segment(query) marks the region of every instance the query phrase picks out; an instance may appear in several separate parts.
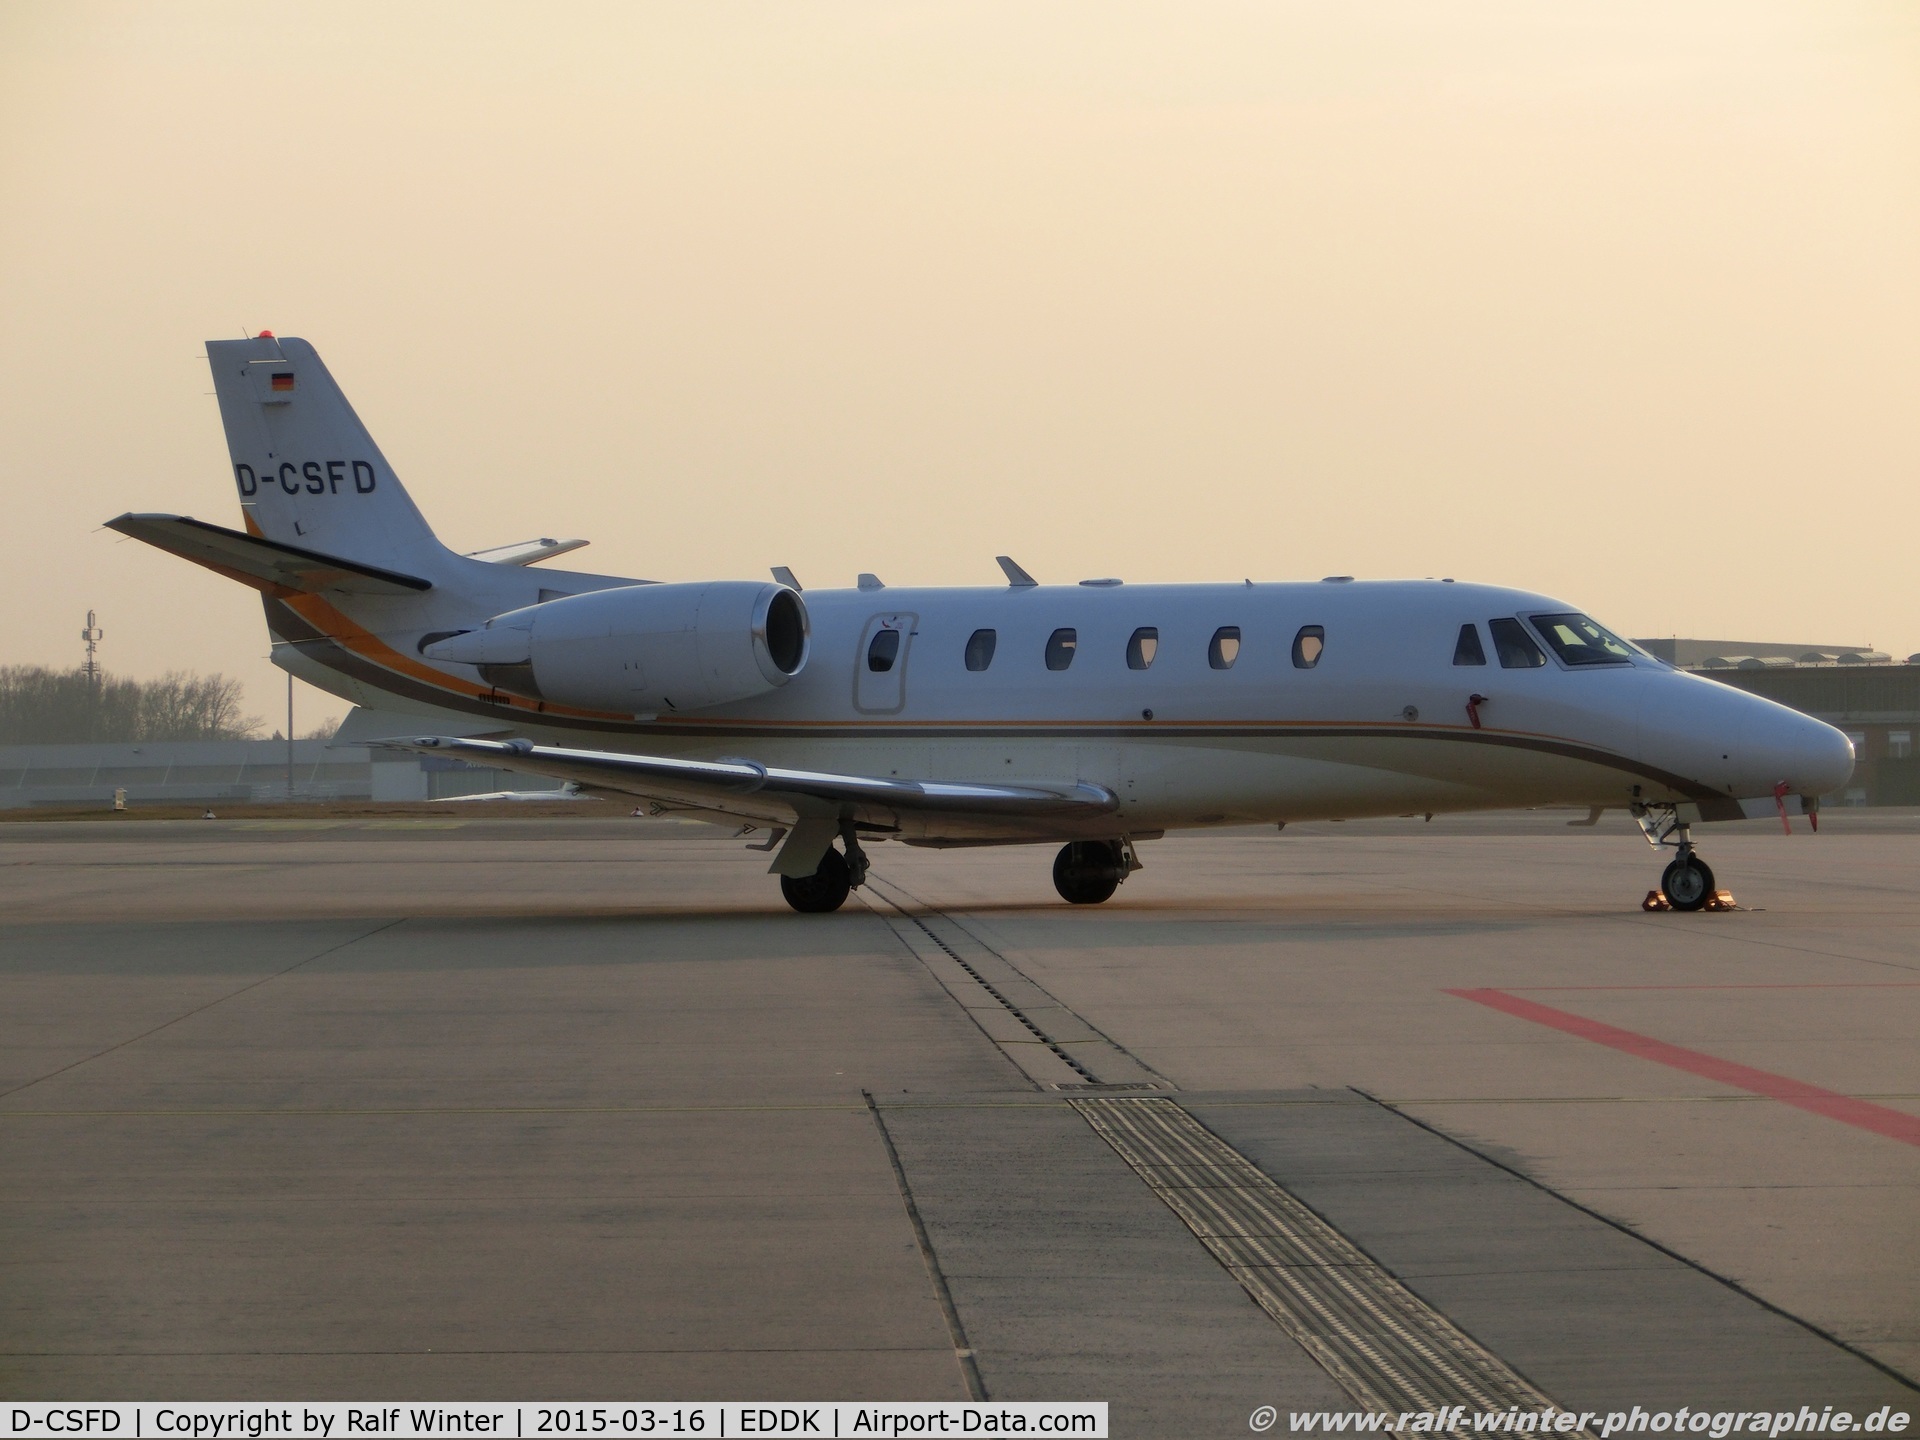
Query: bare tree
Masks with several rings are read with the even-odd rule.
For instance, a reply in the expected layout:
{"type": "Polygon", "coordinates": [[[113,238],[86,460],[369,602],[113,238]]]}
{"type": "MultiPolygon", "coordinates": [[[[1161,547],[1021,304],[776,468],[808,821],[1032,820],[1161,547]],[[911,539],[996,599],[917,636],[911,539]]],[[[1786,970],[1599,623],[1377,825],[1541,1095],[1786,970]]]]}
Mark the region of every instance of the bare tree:
{"type": "Polygon", "coordinates": [[[172,671],[154,682],[107,678],[95,682],[80,669],[61,671],[39,666],[0,666],[0,743],[119,743],[178,740],[222,740],[250,738],[260,727],[260,718],[243,714],[241,682],[218,674],[202,676],[172,671]]]}

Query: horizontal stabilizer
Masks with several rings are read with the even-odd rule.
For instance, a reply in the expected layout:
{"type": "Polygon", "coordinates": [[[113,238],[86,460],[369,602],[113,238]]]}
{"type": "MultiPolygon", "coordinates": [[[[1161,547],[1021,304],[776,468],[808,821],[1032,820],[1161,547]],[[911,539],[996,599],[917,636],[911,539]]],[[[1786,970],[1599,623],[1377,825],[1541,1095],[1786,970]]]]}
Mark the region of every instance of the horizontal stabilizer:
{"type": "Polygon", "coordinates": [[[564,539],[542,538],[468,553],[468,558],[501,565],[526,566],[583,548],[591,542],[584,539],[564,539]]]}
{"type": "Polygon", "coordinates": [[[428,580],[257,537],[189,517],[130,513],[106,522],[106,526],[261,590],[306,593],[328,590],[360,594],[408,595],[432,589],[428,580]]]}
{"type": "Polygon", "coordinates": [[[503,742],[423,735],[414,739],[377,742],[385,747],[454,757],[479,766],[516,770],[575,781],[591,790],[609,790],[726,814],[790,824],[800,816],[858,816],[885,828],[889,813],[914,812],[1026,820],[1088,819],[1117,811],[1118,799],[1105,788],[1073,781],[1054,787],[920,781],[783,769],[743,759],[709,761],[540,746],[522,739],[503,742]]]}

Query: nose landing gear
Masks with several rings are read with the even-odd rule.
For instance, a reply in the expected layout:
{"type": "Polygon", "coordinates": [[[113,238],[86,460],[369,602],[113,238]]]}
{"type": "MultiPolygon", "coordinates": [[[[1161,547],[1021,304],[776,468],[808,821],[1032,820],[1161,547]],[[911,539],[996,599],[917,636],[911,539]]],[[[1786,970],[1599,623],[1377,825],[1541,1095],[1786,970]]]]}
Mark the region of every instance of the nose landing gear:
{"type": "Polygon", "coordinates": [[[1713,872],[1697,854],[1690,837],[1690,826],[1680,820],[1675,805],[1641,805],[1633,806],[1632,814],[1650,845],[1659,848],[1671,846],[1677,853],[1662,874],[1659,897],[1665,901],[1664,907],[1654,905],[1654,896],[1649,895],[1647,908],[1667,908],[1682,912],[1694,912],[1707,907],[1717,894],[1713,872]]]}
{"type": "Polygon", "coordinates": [[[1672,909],[1684,912],[1696,911],[1704,907],[1716,891],[1712,870],[1694,854],[1672,860],[1662,874],[1661,889],[1672,909]]]}

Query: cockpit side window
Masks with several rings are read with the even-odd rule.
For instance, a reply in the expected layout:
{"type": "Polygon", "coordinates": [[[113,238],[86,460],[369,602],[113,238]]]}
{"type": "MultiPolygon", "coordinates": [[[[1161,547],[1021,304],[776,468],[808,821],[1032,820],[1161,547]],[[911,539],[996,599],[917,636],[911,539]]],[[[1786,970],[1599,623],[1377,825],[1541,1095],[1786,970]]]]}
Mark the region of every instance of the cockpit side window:
{"type": "Polygon", "coordinates": [[[1454,666],[1484,666],[1487,662],[1477,627],[1471,623],[1461,625],[1452,661],[1454,666]]]}
{"type": "Polygon", "coordinates": [[[1583,666],[1631,663],[1635,649],[1583,614],[1569,613],[1530,616],[1532,624],[1564,663],[1570,666],[1583,666]]]}
{"type": "Polygon", "coordinates": [[[1501,667],[1511,669],[1538,668],[1547,664],[1545,655],[1517,620],[1509,618],[1494,618],[1487,623],[1501,667]]]}

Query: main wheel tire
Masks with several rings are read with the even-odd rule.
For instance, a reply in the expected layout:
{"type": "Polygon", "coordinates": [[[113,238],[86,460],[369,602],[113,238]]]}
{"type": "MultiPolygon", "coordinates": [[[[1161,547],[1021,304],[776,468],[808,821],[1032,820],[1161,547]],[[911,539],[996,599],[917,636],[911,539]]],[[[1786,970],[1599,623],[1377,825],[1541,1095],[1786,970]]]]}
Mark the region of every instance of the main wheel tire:
{"type": "Polygon", "coordinates": [[[1662,877],[1662,891],[1674,911],[1693,912],[1702,909],[1715,892],[1715,881],[1711,869],[1695,855],[1670,862],[1662,877]]]}
{"type": "Polygon", "coordinates": [[[846,860],[839,851],[829,847],[813,875],[802,877],[781,876],[781,892],[791,908],[800,913],[816,914],[836,912],[845,902],[851,890],[849,869],[846,860]]]}
{"type": "Polygon", "coordinates": [[[1062,898],[1073,904],[1098,904],[1111,897],[1121,881],[1120,858],[1112,845],[1098,841],[1069,842],[1059,853],[1053,866],[1053,878],[1056,889],[1062,898]]]}

